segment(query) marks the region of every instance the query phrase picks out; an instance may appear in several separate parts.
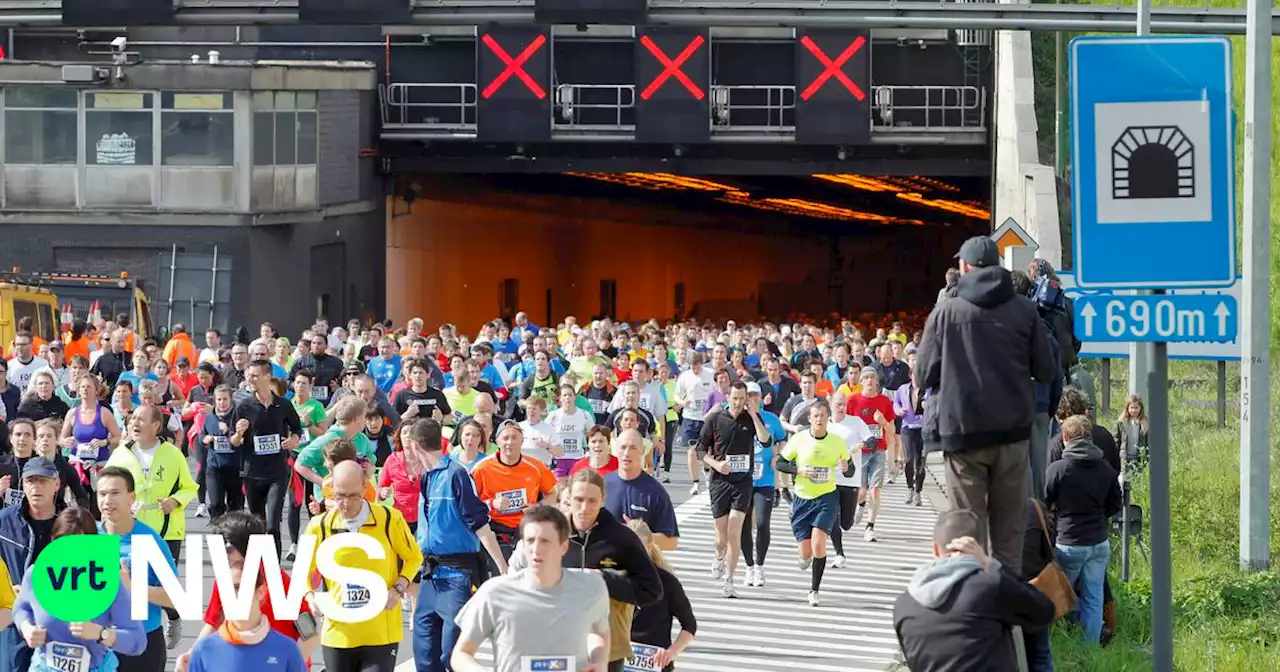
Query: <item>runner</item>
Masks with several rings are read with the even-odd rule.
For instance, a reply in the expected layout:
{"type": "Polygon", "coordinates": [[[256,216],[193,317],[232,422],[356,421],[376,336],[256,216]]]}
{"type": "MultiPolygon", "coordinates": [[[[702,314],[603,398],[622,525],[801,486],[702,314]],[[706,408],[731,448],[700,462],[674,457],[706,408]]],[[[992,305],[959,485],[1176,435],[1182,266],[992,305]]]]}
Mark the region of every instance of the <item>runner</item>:
{"type": "Polygon", "coordinates": [[[748,404],[757,406],[762,421],[769,430],[774,440],[772,445],[761,444],[758,440],[754,441],[753,476],[753,489],[751,509],[748,515],[754,518],[754,545],[752,539],[752,525],[743,521],[740,547],[747,566],[747,586],[764,587],[766,583],[763,568],[771,539],[771,515],[775,501],[774,489],[777,452],[785,445],[787,434],[778,416],[764,409],[761,386],[750,381],[746,385],[748,393],[748,404]]]}
{"type": "Polygon", "coordinates": [[[554,470],[555,475],[560,478],[569,476],[578,462],[586,456],[586,448],[588,440],[587,431],[594,426],[593,414],[576,406],[577,393],[572,386],[562,385],[559,391],[559,405],[548,417],[547,422],[555,429],[554,442],[558,445],[560,452],[555,461],[554,470]]]}
{"type": "Polygon", "coordinates": [[[603,476],[618,470],[618,459],[612,455],[610,433],[603,426],[592,426],[587,432],[588,442],[588,453],[587,457],[577,462],[571,472],[570,477],[582,471],[593,471],[603,476]]]}
{"type": "MultiPolygon", "coordinates": [[[[291,638],[273,629],[271,620],[264,612],[268,593],[265,575],[259,571],[250,604],[249,618],[242,621],[225,621],[218,627],[216,635],[203,637],[193,646],[185,672],[207,672],[231,670],[271,670],[275,672],[302,672],[308,668],[301,651],[291,638]]],[[[238,593],[242,590],[243,568],[236,567],[231,570],[231,580],[238,593]]]]}
{"type": "MultiPolygon", "coordinates": [[[[412,580],[422,567],[423,556],[400,511],[381,504],[371,504],[364,499],[367,477],[362,467],[353,461],[345,461],[332,469],[336,509],[311,519],[305,533],[316,536],[321,543],[331,535],[342,533],[364,534],[376,540],[383,547],[383,558],[374,560],[354,548],[337,551],[335,561],[346,566],[373,572],[384,578],[389,589],[385,609],[379,617],[369,621],[348,623],[325,620],[321,636],[322,655],[326,672],[393,672],[399,643],[402,638],[401,601],[412,580]]],[[[343,607],[358,608],[368,603],[368,590],[359,586],[341,585],[326,578],[324,588],[339,595],[343,607]]],[[[315,569],[313,560],[304,575],[310,576],[315,569]]]]}
{"type": "Polygon", "coordinates": [[[487,641],[493,642],[495,672],[528,672],[532,670],[576,670],[580,672],[604,672],[609,665],[610,629],[607,588],[602,574],[564,571],[563,560],[570,552],[570,525],[564,514],[551,505],[535,505],[526,510],[521,525],[521,540],[529,559],[529,568],[505,577],[485,582],[458,615],[459,638],[450,660],[452,672],[487,672],[489,668],[480,664],[475,658],[480,646],[487,641]]]}
{"type": "Polygon", "coordinates": [[[641,540],[658,572],[663,584],[663,598],[655,602],[637,609],[632,623],[631,634],[633,656],[626,661],[627,669],[671,671],[678,656],[693,643],[697,630],[697,624],[690,602],[681,584],[656,541],[654,534],[643,520],[632,520],[627,525],[641,540]],[[680,631],[673,643],[671,635],[674,620],[680,622],[680,631]]]}
{"type": "MultiPolygon", "coordinates": [[[[856,514],[860,490],[858,476],[854,473],[846,473],[838,471],[834,476],[838,498],[838,513],[837,520],[831,531],[831,539],[837,555],[830,564],[833,569],[842,568],[846,563],[843,533],[852,529],[856,522],[856,514]]],[[[844,439],[855,468],[861,460],[861,450],[872,436],[870,428],[858,417],[848,415],[843,411],[848,400],[843,396],[838,394],[832,399],[831,406],[832,415],[827,428],[844,439]]]]}
{"type": "Polygon", "coordinates": [[[764,445],[773,445],[773,435],[760,418],[760,409],[747,403],[747,386],[739,382],[732,384],[727,409],[713,415],[703,426],[696,445],[698,461],[710,469],[710,492],[711,512],[715,522],[715,557],[712,567],[712,578],[723,579],[722,597],[737,598],[734,582],[745,516],[752,506],[755,440],[764,445]]]}
{"type": "Polygon", "coordinates": [[[291,403],[277,395],[272,389],[271,377],[272,367],[269,361],[252,362],[247,371],[247,381],[252,389],[252,395],[236,405],[232,415],[237,436],[232,438],[232,444],[240,449],[242,460],[242,471],[247,509],[252,513],[265,517],[270,532],[274,538],[278,554],[282,551],[280,528],[284,502],[289,484],[289,474],[286,451],[296,450],[302,429],[300,421],[291,403]]]}
{"type": "MultiPolygon", "coordinates": [[[[159,410],[149,406],[139,406],[130,419],[130,440],[113,452],[106,465],[120,467],[130,472],[136,485],[137,518],[164,538],[175,563],[180,559],[186,530],[185,509],[195,497],[198,488],[190,472],[185,456],[172,443],[162,440],[159,435],[162,419],[159,410]]],[[[165,638],[169,649],[175,648],[181,640],[182,623],[176,610],[170,607],[166,611],[165,638]]]]}
{"type": "Polygon", "coordinates": [[[664,550],[675,550],[679,543],[679,533],[674,508],[666,490],[655,478],[644,471],[644,439],[636,429],[625,429],[613,441],[612,452],[619,464],[618,470],[604,477],[606,497],[605,508],[619,520],[636,520],[645,522],[657,546],[664,550]]]}
{"type": "MultiPolygon", "coordinates": [[[[907,504],[913,504],[918,507],[923,505],[921,495],[925,470],[925,458],[922,434],[924,421],[923,414],[923,402],[930,397],[928,391],[921,391],[913,380],[897,389],[893,397],[895,414],[901,423],[901,439],[904,456],[904,468],[908,487],[907,504]]],[[[913,352],[907,355],[907,363],[914,373],[916,356],[913,352]]]]}
{"type": "Polygon", "coordinates": [[[232,439],[241,434],[233,432],[232,403],[233,392],[229,386],[221,385],[213,391],[213,411],[204,415],[204,422],[197,435],[196,443],[203,447],[201,454],[205,455],[205,479],[208,511],[212,518],[216,518],[230,511],[236,511],[244,508],[244,495],[241,478],[241,459],[238,447],[232,444],[232,439]]]}
{"type": "MultiPolygon", "coordinates": [[[[31,573],[24,573],[13,611],[14,625],[24,639],[30,658],[29,667],[13,668],[33,672],[112,672],[118,668],[116,655],[139,656],[144,652],[147,641],[142,622],[131,620],[129,593],[122,585],[109,609],[92,621],[69,623],[53,618],[34,598],[31,573]]],[[[97,534],[97,526],[89,510],[81,507],[70,507],[57,516],[51,525],[50,542],[63,536],[75,534],[97,534]]],[[[50,469],[43,478],[55,478],[50,469]]]]}
{"type": "Polygon", "coordinates": [[[852,476],[853,467],[845,441],[837,433],[827,432],[831,409],[825,400],[819,400],[810,406],[809,429],[793,436],[779,455],[778,470],[795,475],[795,489],[791,520],[793,532],[797,541],[801,569],[811,569],[811,581],[808,601],[811,606],[819,606],[819,592],[826,564],[826,552],[827,540],[838,516],[839,502],[833,475],[833,469],[852,476]]]}
{"type": "Polygon", "coordinates": [[[498,452],[490,459],[482,461],[471,470],[477,497],[489,506],[490,525],[502,544],[504,556],[509,557],[519,538],[518,525],[523,512],[529,506],[542,500],[554,506],[556,478],[546,465],[535,459],[524,459],[521,450],[524,438],[521,428],[515,422],[507,421],[498,428],[498,452]]]}
{"type": "Polygon", "coordinates": [[[864,538],[867,542],[877,541],[874,529],[881,503],[880,493],[884,482],[886,466],[885,459],[887,447],[894,437],[895,430],[893,425],[895,416],[892,401],[881,392],[880,379],[875,369],[870,367],[863,370],[860,378],[861,394],[849,398],[846,407],[847,414],[862,420],[870,430],[875,441],[875,449],[870,448],[870,442],[863,448],[859,482],[864,501],[859,504],[856,521],[862,521],[869,501],[871,511],[866,523],[864,538]]]}
{"type": "MultiPolygon", "coordinates": [[[[43,457],[18,458],[22,464],[21,497],[9,500],[11,504],[0,510],[0,558],[9,575],[6,586],[14,586],[26,582],[28,571],[51,541],[55,518],[58,510],[59,472],[54,462],[43,457]]],[[[0,661],[0,668],[19,672],[30,668],[33,650],[24,644],[24,636],[15,625],[7,625],[2,633],[5,659],[0,661]]],[[[21,419],[14,422],[11,428],[15,439],[15,450],[20,449],[17,440],[22,432],[31,436],[23,442],[34,445],[34,430],[29,420],[21,419]]]]}
{"type": "MultiPolygon", "coordinates": [[[[119,466],[106,466],[98,476],[97,499],[102,518],[96,527],[99,534],[120,536],[121,558],[127,567],[132,565],[132,542],[135,537],[144,536],[152,538],[163,553],[172,571],[177,575],[176,561],[162,536],[153,528],[136,520],[133,510],[137,501],[134,476],[130,471],[119,466]]],[[[162,672],[165,667],[167,643],[162,627],[164,623],[164,608],[173,606],[154,571],[148,571],[148,580],[150,601],[146,617],[142,624],[146,648],[140,655],[134,656],[122,654],[118,655],[120,672],[162,672]]],[[[127,594],[131,591],[130,574],[122,571],[120,590],[127,594]]]]}
{"type": "Polygon", "coordinates": [[[486,571],[481,559],[484,550],[500,574],[507,574],[507,566],[503,551],[492,529],[488,506],[476,495],[475,486],[465,467],[442,451],[442,428],[436,420],[421,419],[409,426],[405,449],[421,456],[425,467],[417,494],[419,518],[425,522],[418,530],[417,540],[423,551],[424,559],[420,597],[412,620],[414,657],[419,670],[425,672],[444,672],[447,668],[459,636],[458,614],[471,595],[472,587],[484,583],[486,571]]]}
{"type": "Polygon", "coordinates": [[[695,352],[689,357],[690,368],[679,375],[675,388],[674,407],[680,411],[682,419],[681,434],[687,445],[687,457],[689,474],[693,484],[690,490],[690,495],[696,495],[700,488],[700,475],[704,470],[702,462],[697,455],[697,448],[704,424],[704,416],[707,410],[707,400],[715,389],[714,372],[703,367],[703,353],[695,352]]]}

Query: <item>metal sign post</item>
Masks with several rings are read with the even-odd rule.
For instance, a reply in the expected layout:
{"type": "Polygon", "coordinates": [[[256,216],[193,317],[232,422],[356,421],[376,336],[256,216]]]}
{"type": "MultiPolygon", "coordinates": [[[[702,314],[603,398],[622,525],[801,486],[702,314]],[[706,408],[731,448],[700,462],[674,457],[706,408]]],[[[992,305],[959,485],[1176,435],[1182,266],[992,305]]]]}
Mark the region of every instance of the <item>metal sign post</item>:
{"type": "Polygon", "coordinates": [[[1263,570],[1269,566],[1270,409],[1269,350],[1270,201],[1271,97],[1272,1],[1249,0],[1247,8],[1245,131],[1244,138],[1244,271],[1246,282],[1242,299],[1244,333],[1241,364],[1240,531],[1240,567],[1246,570],[1263,570]]]}
{"type": "MultiPolygon", "coordinates": [[[[1234,155],[1231,43],[1225,38],[1154,38],[1140,37],[1078,38],[1071,43],[1073,194],[1076,280],[1081,288],[1152,290],[1152,294],[1126,297],[1105,294],[1077,301],[1077,335],[1083,340],[1151,340],[1146,381],[1149,420],[1150,545],[1152,605],[1153,669],[1157,672],[1173,672],[1173,644],[1170,506],[1170,432],[1167,343],[1182,340],[1231,340],[1231,305],[1219,296],[1166,296],[1165,290],[1228,287],[1236,274],[1234,155]]],[[[1137,370],[1134,382],[1144,382],[1137,370]]]]}

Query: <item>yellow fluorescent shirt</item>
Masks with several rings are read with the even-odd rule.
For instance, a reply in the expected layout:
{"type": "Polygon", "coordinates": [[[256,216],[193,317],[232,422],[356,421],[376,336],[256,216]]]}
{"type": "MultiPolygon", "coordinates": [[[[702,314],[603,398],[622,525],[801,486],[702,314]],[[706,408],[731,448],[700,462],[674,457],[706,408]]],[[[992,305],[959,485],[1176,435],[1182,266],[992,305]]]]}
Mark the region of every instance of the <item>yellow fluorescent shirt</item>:
{"type": "Polygon", "coordinates": [[[12,609],[16,601],[16,591],[6,564],[4,561],[0,560],[0,609],[12,609]]]}
{"type": "MultiPolygon", "coordinates": [[[[371,559],[358,549],[348,549],[337,552],[337,561],[344,566],[370,571],[382,577],[389,588],[402,578],[410,582],[422,567],[423,555],[401,512],[382,504],[367,504],[370,509],[370,515],[358,532],[378,540],[384,551],[384,558],[379,560],[371,559]]],[[[325,619],[321,634],[321,645],[329,648],[346,649],[367,646],[379,646],[397,643],[402,640],[403,628],[402,611],[398,604],[392,609],[382,611],[378,617],[364,622],[346,623],[325,619]]],[[[311,519],[305,533],[316,536],[318,545],[331,536],[347,532],[346,524],[336,510],[311,519]]],[[[341,593],[345,587],[325,577],[324,584],[326,591],[341,593]]],[[[314,559],[305,576],[311,577],[316,570],[314,559]]]]}
{"type": "Polygon", "coordinates": [[[782,458],[795,463],[799,472],[803,472],[807,466],[820,469],[821,479],[812,481],[809,476],[797,473],[794,478],[796,495],[808,501],[836,491],[834,476],[840,461],[848,458],[846,441],[835,433],[829,431],[822,439],[815,438],[810,429],[796,434],[788,441],[781,454],[782,458]]]}

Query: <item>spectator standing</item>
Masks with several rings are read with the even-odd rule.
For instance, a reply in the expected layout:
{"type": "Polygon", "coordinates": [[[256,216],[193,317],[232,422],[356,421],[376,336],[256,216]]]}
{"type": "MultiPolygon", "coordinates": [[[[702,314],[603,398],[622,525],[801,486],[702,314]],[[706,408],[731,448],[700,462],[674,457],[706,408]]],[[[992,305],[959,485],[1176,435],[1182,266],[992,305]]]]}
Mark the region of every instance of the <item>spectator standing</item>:
{"type": "MultiPolygon", "coordinates": [[[[1014,292],[1010,273],[999,266],[999,254],[993,240],[983,235],[966,240],[958,253],[960,273],[953,300],[942,302],[929,316],[917,354],[916,381],[921,388],[933,391],[924,404],[925,422],[923,433],[926,448],[944,451],[949,488],[957,508],[972,510],[989,530],[991,551],[1007,570],[1020,574],[1025,517],[1029,445],[1035,402],[1032,380],[1049,383],[1057,373],[1046,327],[1033,301],[1014,292]]],[[[988,530],[979,529],[979,544],[986,545],[988,530]]]]}

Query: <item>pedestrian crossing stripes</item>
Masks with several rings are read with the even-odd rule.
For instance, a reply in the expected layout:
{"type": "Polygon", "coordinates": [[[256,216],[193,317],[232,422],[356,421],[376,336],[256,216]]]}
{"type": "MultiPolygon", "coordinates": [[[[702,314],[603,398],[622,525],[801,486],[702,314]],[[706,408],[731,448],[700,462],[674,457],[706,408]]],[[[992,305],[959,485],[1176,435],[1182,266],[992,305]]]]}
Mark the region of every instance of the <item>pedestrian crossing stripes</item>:
{"type": "Polygon", "coordinates": [[[818,608],[807,604],[811,572],[798,568],[796,547],[790,527],[789,506],[782,502],[771,517],[771,544],[765,564],[766,587],[746,587],[745,563],[739,558],[737,575],[738,599],[721,597],[722,581],[713,579],[710,572],[714,553],[714,527],[705,494],[680,506],[680,548],[666,555],[689,596],[699,626],[696,640],[677,660],[676,669],[717,671],[744,670],[767,672],[800,669],[827,672],[886,669],[895,664],[900,649],[892,625],[892,608],[916,568],[931,558],[930,541],[935,514],[931,507],[904,506],[905,485],[887,485],[876,529],[879,542],[864,543],[860,526],[845,534],[846,565],[838,570],[831,567],[834,549],[830,548],[818,608]]]}
{"type": "MultiPolygon", "coordinates": [[[[714,524],[705,492],[676,507],[681,539],[678,550],[665,554],[689,597],[699,627],[695,641],[676,661],[676,669],[700,672],[839,672],[884,671],[896,665],[900,650],[892,623],[892,607],[917,567],[931,559],[931,537],[936,514],[927,497],[923,508],[904,504],[907,489],[901,482],[885,486],[881,511],[876,524],[877,542],[864,542],[860,525],[844,535],[847,564],[838,570],[831,567],[834,549],[828,548],[829,563],[823,579],[820,607],[810,607],[807,602],[811,572],[798,568],[796,547],[790,526],[789,506],[782,502],[771,517],[771,543],[765,565],[766,587],[746,587],[745,562],[739,557],[737,572],[738,599],[721,597],[722,581],[710,577],[714,551],[714,524]]],[[[477,657],[485,667],[493,664],[487,642],[477,657]]],[[[416,672],[413,659],[398,664],[395,672],[416,672]]]]}

